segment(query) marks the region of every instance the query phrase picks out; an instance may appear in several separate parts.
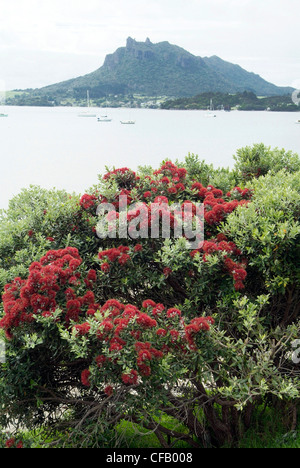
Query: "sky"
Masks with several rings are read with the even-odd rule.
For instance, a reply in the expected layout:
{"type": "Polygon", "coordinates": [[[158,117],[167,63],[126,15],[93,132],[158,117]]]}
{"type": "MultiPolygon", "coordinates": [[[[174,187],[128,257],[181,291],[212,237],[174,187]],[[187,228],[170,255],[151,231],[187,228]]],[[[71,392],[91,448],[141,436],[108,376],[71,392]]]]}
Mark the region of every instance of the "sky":
{"type": "Polygon", "coordinates": [[[184,48],[193,54],[202,57],[216,55],[225,60],[238,64],[247,70],[258,74],[268,81],[280,86],[291,86],[300,89],[300,7],[299,0],[71,0],[0,0],[0,81],[6,90],[15,89],[38,88],[89,73],[102,66],[106,55],[125,45],[128,36],[140,41],[145,41],[148,36],[153,43],[166,41],[184,48]]]}

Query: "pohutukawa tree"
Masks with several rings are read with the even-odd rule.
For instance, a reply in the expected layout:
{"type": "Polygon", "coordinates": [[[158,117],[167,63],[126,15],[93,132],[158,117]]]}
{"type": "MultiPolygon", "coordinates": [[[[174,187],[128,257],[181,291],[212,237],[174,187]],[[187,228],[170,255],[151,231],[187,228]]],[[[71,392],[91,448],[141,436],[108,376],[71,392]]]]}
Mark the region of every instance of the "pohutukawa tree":
{"type": "Polygon", "coordinates": [[[4,287],[2,316],[0,326],[5,334],[6,362],[1,366],[0,381],[1,423],[4,428],[12,420],[29,428],[46,427],[59,437],[61,443],[79,446],[104,446],[117,442],[111,440],[120,421],[131,421],[155,433],[163,447],[169,447],[179,439],[194,447],[218,447],[238,441],[244,430],[250,427],[257,408],[262,404],[276,406],[283,420],[294,427],[299,396],[299,370],[295,342],[299,337],[299,226],[300,198],[299,171],[289,173],[285,170],[247,181],[247,188],[239,183],[239,171],[230,176],[235,182],[228,191],[217,187],[212,180],[220,180],[220,172],[212,173],[210,184],[202,174],[203,164],[189,158],[181,168],[167,160],[157,172],[144,167],[138,174],[127,168],[116,169],[107,173],[91,191],[80,198],[65,200],[58,223],[47,217],[37,229],[27,225],[25,269],[18,250],[13,253],[14,269],[10,266],[6,278],[20,266],[20,275],[10,279],[4,287]],[[125,208],[128,225],[135,225],[135,236],[128,227],[127,236],[97,236],[97,207],[104,202],[114,208],[104,216],[118,225],[120,212],[125,208]],[[188,238],[174,236],[178,219],[185,221],[185,207],[190,207],[188,221],[194,223],[198,204],[204,205],[204,240],[191,250],[188,238]],[[162,216],[169,217],[170,237],[136,236],[143,231],[141,211],[145,209],[147,229],[153,222],[153,205],[168,208],[176,204],[176,213],[164,208],[158,212],[155,221],[162,228],[162,216]],[[167,415],[172,421],[172,428],[164,423],[167,415]],[[140,210],[132,211],[132,204],[138,202],[140,210]]]}

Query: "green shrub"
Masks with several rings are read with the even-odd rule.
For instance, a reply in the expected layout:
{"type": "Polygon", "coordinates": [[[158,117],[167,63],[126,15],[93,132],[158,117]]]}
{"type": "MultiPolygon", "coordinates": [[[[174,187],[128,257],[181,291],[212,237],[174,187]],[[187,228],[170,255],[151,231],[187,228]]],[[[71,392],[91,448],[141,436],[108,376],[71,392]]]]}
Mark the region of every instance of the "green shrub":
{"type": "Polygon", "coordinates": [[[234,156],[235,164],[235,169],[239,174],[242,181],[246,181],[265,175],[270,171],[274,174],[280,170],[284,169],[288,172],[294,173],[300,170],[300,160],[298,155],[289,151],[282,149],[267,147],[261,143],[260,144],[256,144],[251,147],[248,146],[237,150],[237,154],[234,156]]]}
{"type": "MultiPolygon", "coordinates": [[[[6,335],[6,361],[0,368],[0,422],[5,429],[14,420],[30,429],[48,427],[66,437],[64,443],[81,447],[90,445],[92,440],[102,440],[105,446],[107,434],[115,434],[117,444],[119,424],[129,422],[154,433],[163,447],[180,440],[192,447],[217,447],[235,444],[251,426],[256,409],[263,404],[274,407],[279,419],[286,422],[287,409],[295,414],[299,398],[299,365],[293,361],[293,342],[299,338],[299,172],[293,174],[283,171],[254,180],[246,187],[237,187],[234,182],[227,193],[210,183],[198,171],[198,161],[190,159],[185,167],[178,167],[167,160],[158,171],[142,170],[138,175],[126,168],[110,170],[88,194],[68,201],[66,209],[61,209],[39,225],[34,224],[34,235],[21,239],[15,250],[12,239],[8,273],[19,271],[18,277],[8,281],[4,288],[1,327],[6,335]],[[98,221],[119,219],[125,207],[120,196],[126,197],[128,224],[133,227],[145,220],[149,229],[151,219],[163,223],[152,208],[156,202],[170,222],[170,237],[143,238],[110,236],[100,239],[95,236],[96,210],[100,203],[110,203],[110,211],[98,221]],[[190,217],[195,223],[196,205],[200,201],[204,206],[205,240],[192,249],[184,236],[176,238],[176,226],[187,205],[191,208],[190,217]],[[46,237],[54,237],[55,243],[49,251],[46,237]],[[28,244],[25,266],[21,253],[28,244]],[[176,204],[176,216],[166,209],[176,204]],[[132,202],[140,202],[139,210],[133,211],[132,202]],[[170,430],[170,418],[177,423],[170,430]],[[148,215],[140,219],[141,211],[148,215]]],[[[32,207],[22,233],[39,220],[32,207]]],[[[226,178],[226,191],[231,175],[229,171],[226,178]]]]}

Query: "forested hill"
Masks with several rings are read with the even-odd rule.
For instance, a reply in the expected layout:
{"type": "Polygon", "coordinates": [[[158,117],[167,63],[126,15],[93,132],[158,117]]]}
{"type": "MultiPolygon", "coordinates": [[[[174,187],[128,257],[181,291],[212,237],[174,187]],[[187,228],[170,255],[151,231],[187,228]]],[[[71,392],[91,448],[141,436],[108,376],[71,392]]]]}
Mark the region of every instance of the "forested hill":
{"type": "Polygon", "coordinates": [[[227,62],[216,56],[203,58],[194,55],[177,45],[173,45],[166,41],[154,44],[147,38],[145,42],[139,42],[129,37],[126,42],[126,46],[118,48],[115,52],[107,55],[103,64],[100,68],[93,72],[83,76],[35,90],[27,90],[27,97],[34,97],[37,105],[40,98],[44,103],[51,102],[59,105],[63,99],[68,99],[74,103],[85,97],[88,89],[92,100],[111,95],[129,95],[138,94],[146,96],[189,97],[206,92],[237,93],[247,91],[260,95],[266,96],[292,94],[293,88],[279,87],[266,81],[258,75],[245,70],[238,65],[227,62]]]}
{"type": "Polygon", "coordinates": [[[293,102],[290,94],[283,96],[257,97],[254,93],[245,91],[242,93],[233,94],[225,93],[204,93],[188,98],[181,98],[169,100],[161,104],[161,109],[176,109],[181,110],[186,109],[205,110],[209,108],[212,101],[213,108],[216,110],[231,110],[231,109],[264,111],[264,110],[289,112],[290,111],[299,111],[299,106],[295,105],[293,102]]]}

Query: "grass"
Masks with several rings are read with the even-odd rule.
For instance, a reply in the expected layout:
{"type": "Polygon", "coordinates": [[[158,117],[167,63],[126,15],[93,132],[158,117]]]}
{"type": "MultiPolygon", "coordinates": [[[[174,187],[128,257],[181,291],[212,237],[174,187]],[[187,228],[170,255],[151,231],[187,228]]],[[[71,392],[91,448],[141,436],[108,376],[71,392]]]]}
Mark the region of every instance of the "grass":
{"type": "MultiPolygon", "coordinates": [[[[283,428],[272,429],[267,422],[263,428],[254,427],[248,430],[235,448],[300,448],[300,423],[298,426],[297,430],[288,432],[283,428]]],[[[144,430],[130,423],[123,421],[118,428],[118,433],[122,436],[123,442],[122,447],[135,448],[159,448],[161,447],[158,440],[155,435],[144,430]]],[[[191,448],[188,444],[180,440],[173,448],[191,448]]]]}
{"type": "MultiPolygon", "coordinates": [[[[162,448],[156,436],[153,432],[148,430],[141,427],[136,424],[126,421],[121,421],[117,428],[117,435],[120,441],[122,439],[122,447],[135,448],[162,448]]],[[[179,432],[183,433],[187,432],[186,428],[182,425],[176,420],[163,414],[162,414],[159,422],[168,429],[173,429],[179,432]]],[[[184,441],[179,440],[171,447],[178,448],[190,448],[191,446],[184,441]]]]}
{"type": "MultiPolygon", "coordinates": [[[[295,431],[289,431],[278,419],[274,410],[268,408],[262,418],[254,420],[251,428],[245,432],[244,436],[234,448],[300,448],[300,421],[295,431]]],[[[109,433],[105,434],[103,440],[106,440],[105,447],[115,449],[116,440],[118,448],[138,449],[147,448],[157,449],[161,448],[159,441],[154,433],[135,424],[127,421],[121,421],[117,427],[115,433],[109,433]]],[[[42,429],[34,432],[27,432],[19,436],[33,448],[43,448],[44,443],[51,443],[51,439],[46,435],[42,429]]],[[[162,414],[160,423],[166,427],[181,432],[186,432],[185,427],[172,418],[162,414]]],[[[172,446],[173,448],[193,448],[185,442],[179,440],[172,446]]],[[[69,446],[69,442],[66,442],[65,448],[69,446]]],[[[66,438],[61,434],[63,440],[66,438]]],[[[93,446],[98,444],[91,443],[93,446]]],[[[226,446],[222,448],[230,448],[226,446]]],[[[73,435],[71,438],[73,442],[73,435]]]]}

